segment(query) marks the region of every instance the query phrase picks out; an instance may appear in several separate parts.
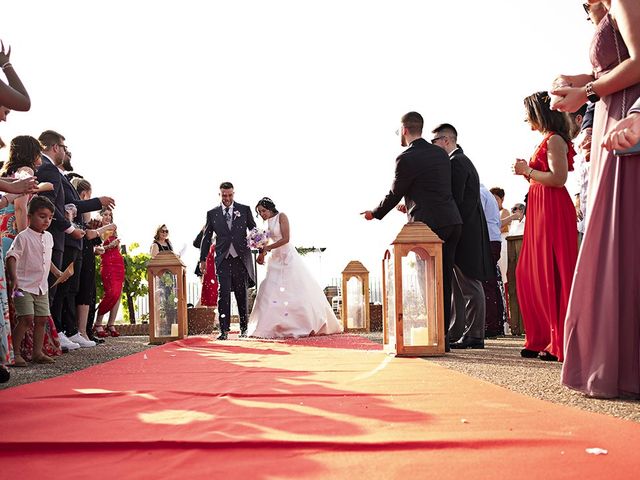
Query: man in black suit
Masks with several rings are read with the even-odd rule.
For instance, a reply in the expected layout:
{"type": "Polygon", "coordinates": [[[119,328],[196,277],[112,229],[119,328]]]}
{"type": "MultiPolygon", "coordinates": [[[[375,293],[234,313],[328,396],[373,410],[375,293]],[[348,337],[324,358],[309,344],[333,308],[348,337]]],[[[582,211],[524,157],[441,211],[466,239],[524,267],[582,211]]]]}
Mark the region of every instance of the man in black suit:
{"type": "Polygon", "coordinates": [[[85,238],[77,239],[69,237],[65,239],[62,266],[65,270],[72,262],[74,266],[74,273],[66,282],[59,285],[51,308],[52,316],[62,319],[63,328],[69,340],[77,343],[82,347],[90,347],[95,346],[95,342],[89,339],[86,333],[78,330],[75,298],[79,290],[79,283],[81,275],[83,256],[83,242],[97,239],[98,233],[94,230],[86,230],[86,226],[83,220],[83,213],[101,210],[104,206],[112,209],[115,205],[113,198],[106,196],[84,200],[81,199],[76,189],[71,183],[67,173],[73,170],[71,166],[71,152],[67,150],[63,162],[59,167],[62,175],[61,181],[65,199],[65,210],[69,209],[71,205],[75,206],[76,215],[72,223],[86,231],[85,238]]]}
{"type": "Polygon", "coordinates": [[[206,271],[206,259],[209,252],[213,235],[215,234],[215,263],[219,286],[218,308],[221,333],[218,340],[226,340],[230,327],[230,313],[231,291],[234,291],[240,319],[240,337],[246,337],[248,323],[247,310],[247,288],[255,286],[255,271],[251,252],[247,244],[247,233],[256,226],[250,207],[234,202],[234,186],[229,182],[223,182],[220,186],[221,205],[207,212],[206,223],[200,249],[200,270],[203,275],[206,271]]]}
{"type": "Polygon", "coordinates": [[[484,348],[486,306],[483,282],[495,277],[495,266],[492,262],[491,246],[485,217],[481,201],[479,176],[476,168],[457,143],[457,130],[450,124],[441,124],[432,131],[434,135],[432,143],[440,147],[449,155],[452,174],[452,193],[463,222],[462,230],[456,251],[452,290],[453,294],[450,330],[451,348],[484,348]]]}
{"type": "MultiPolygon", "coordinates": [[[[416,112],[409,112],[402,117],[401,126],[397,133],[401,136],[401,145],[408,147],[396,160],[395,178],[390,191],[376,209],[362,213],[367,220],[381,219],[404,198],[404,204],[409,221],[420,221],[429,226],[443,241],[443,297],[445,332],[449,329],[451,298],[451,282],[456,248],[460,234],[462,221],[457,207],[453,199],[451,187],[451,165],[446,153],[440,148],[430,144],[421,137],[424,122],[422,116],[416,112]]],[[[445,341],[445,349],[449,349],[448,332],[445,341]]]]}

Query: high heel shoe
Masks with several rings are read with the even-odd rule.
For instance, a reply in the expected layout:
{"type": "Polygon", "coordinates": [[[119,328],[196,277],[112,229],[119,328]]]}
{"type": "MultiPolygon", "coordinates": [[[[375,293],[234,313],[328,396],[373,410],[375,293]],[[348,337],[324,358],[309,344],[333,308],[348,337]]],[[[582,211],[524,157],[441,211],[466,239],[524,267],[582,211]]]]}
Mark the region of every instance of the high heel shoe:
{"type": "Polygon", "coordinates": [[[116,329],[114,325],[107,325],[107,331],[106,333],[110,335],[112,337],[119,337],[120,335],[118,331],[116,329]]]}
{"type": "Polygon", "coordinates": [[[93,327],[93,332],[94,336],[100,338],[104,338],[109,336],[109,332],[106,331],[102,325],[98,325],[93,327]]]}

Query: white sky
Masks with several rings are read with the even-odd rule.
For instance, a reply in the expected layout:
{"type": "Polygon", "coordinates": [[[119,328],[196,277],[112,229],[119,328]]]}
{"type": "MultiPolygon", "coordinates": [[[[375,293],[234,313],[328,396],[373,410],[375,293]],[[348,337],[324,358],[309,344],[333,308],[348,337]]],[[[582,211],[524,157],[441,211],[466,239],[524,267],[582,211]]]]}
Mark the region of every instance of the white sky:
{"type": "MultiPolygon", "coordinates": [[[[254,0],[236,1],[123,1],[97,2],[20,0],[3,3],[0,38],[13,47],[12,61],[31,95],[33,108],[27,113],[12,112],[0,132],[5,141],[23,133],[37,137],[45,128],[62,132],[73,154],[73,167],[93,184],[95,195],[112,195],[116,200],[115,220],[124,243],[138,242],[147,249],[157,225],[165,222],[178,249],[187,244],[184,258],[192,272],[198,254],[190,243],[204,223],[206,211],[219,204],[218,185],[227,179],[236,186],[236,201],[252,206],[266,194],[290,217],[293,245],[327,247],[320,261],[310,261],[322,285],[338,275],[350,260],[359,259],[375,275],[379,275],[384,251],[407,219],[394,211],[381,221],[365,222],[358,214],[377,205],[391,186],[395,158],[402,150],[394,133],[402,114],[415,109],[425,117],[425,138],[436,124],[450,122],[459,130],[459,140],[487,187],[502,186],[507,192],[506,207],[522,200],[528,185],[519,177],[512,177],[510,166],[516,157],[529,158],[539,138],[524,123],[523,97],[546,88],[557,74],[589,72],[588,49],[593,27],[587,22],[580,1],[452,0],[439,2],[391,0],[355,1],[254,0]]],[[[575,192],[574,179],[570,177],[568,188],[575,192]]],[[[0,152],[2,161],[8,156],[8,148],[0,152]]]]}

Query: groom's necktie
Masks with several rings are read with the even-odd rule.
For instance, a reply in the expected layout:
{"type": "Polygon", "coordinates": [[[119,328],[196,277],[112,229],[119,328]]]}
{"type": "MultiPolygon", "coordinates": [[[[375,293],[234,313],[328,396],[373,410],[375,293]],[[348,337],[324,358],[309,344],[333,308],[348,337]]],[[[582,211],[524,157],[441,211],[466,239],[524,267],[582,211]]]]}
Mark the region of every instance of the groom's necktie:
{"type": "MultiPolygon", "coordinates": [[[[227,223],[229,230],[233,229],[232,228],[232,218],[230,212],[230,207],[226,207],[224,213],[225,220],[227,223]]],[[[227,257],[231,257],[234,258],[238,256],[234,246],[232,242],[227,257]]]]}

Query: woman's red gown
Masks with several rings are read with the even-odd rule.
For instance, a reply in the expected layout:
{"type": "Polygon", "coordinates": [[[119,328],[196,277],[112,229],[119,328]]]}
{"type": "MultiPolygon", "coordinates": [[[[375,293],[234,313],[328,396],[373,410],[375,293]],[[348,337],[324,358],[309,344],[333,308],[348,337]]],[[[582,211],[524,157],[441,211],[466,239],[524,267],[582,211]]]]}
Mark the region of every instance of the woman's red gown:
{"type": "MultiPolygon", "coordinates": [[[[104,290],[104,295],[98,307],[97,311],[98,315],[103,315],[109,312],[116,304],[120,299],[125,277],[125,270],[124,261],[119,248],[112,248],[105,251],[101,258],[101,274],[104,290]]],[[[111,235],[105,243],[109,243],[114,241],[116,237],[111,235]]]]}
{"type": "MultiPolygon", "coordinates": [[[[516,270],[517,297],[521,312],[525,331],[525,348],[534,351],[546,351],[563,361],[563,347],[564,323],[577,257],[577,224],[575,208],[566,188],[545,186],[532,180],[530,185],[527,202],[525,228],[522,247],[516,270]]],[[[548,133],[538,147],[529,164],[536,171],[550,172],[547,156],[547,142],[554,133],[548,133]]],[[[573,159],[575,152],[569,141],[568,168],[573,171],[573,159]]]]}
{"type": "Polygon", "coordinates": [[[218,294],[218,282],[215,267],[215,246],[212,244],[206,260],[206,272],[203,278],[201,298],[200,304],[211,307],[217,306],[218,294]]]}

